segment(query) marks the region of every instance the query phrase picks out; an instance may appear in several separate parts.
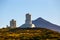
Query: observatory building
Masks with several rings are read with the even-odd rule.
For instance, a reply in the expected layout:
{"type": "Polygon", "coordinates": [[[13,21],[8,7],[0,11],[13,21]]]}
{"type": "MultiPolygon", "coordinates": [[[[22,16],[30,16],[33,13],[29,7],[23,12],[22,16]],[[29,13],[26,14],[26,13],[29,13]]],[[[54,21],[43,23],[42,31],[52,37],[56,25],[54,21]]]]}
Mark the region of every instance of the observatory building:
{"type": "Polygon", "coordinates": [[[20,28],[34,28],[35,26],[33,23],[32,25],[31,14],[27,13],[26,16],[25,24],[21,25],[20,28]]]}
{"type": "Polygon", "coordinates": [[[13,18],[10,22],[10,26],[7,25],[6,27],[9,28],[16,28],[16,22],[13,18]]]}
{"type": "Polygon", "coordinates": [[[16,28],[16,22],[13,18],[10,22],[10,28],[16,28]]]}

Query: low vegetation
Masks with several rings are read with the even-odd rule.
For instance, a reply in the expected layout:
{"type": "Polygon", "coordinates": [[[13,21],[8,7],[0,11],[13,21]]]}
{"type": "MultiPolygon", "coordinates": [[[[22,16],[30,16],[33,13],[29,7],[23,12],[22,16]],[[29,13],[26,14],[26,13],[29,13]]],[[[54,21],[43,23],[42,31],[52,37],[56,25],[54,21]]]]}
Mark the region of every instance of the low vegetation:
{"type": "Polygon", "coordinates": [[[1,29],[0,30],[0,40],[60,40],[60,33],[47,29],[43,28],[32,28],[34,29],[30,28],[23,29],[21,28],[13,28],[15,29],[9,28],[3,28],[1,29]]]}

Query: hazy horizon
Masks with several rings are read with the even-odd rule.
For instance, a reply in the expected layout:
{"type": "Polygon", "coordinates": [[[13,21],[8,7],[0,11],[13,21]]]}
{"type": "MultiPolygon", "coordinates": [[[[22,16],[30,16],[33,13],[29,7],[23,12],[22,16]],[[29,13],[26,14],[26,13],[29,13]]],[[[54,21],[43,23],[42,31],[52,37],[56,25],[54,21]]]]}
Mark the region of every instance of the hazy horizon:
{"type": "Polygon", "coordinates": [[[38,18],[39,17],[41,17],[46,20],[52,23],[60,26],[60,20],[59,22],[60,18],[60,0],[0,0],[0,27],[6,27],[4,26],[9,25],[10,20],[15,19],[17,22],[17,26],[19,26],[25,23],[25,17],[26,13],[30,13],[32,16],[32,20],[34,20],[38,18]]]}

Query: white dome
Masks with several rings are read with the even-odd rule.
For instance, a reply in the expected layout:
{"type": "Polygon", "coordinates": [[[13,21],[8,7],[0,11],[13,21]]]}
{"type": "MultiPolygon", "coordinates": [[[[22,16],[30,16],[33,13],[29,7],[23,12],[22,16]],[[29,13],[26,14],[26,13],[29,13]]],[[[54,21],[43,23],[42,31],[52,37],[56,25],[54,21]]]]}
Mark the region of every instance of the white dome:
{"type": "Polygon", "coordinates": [[[35,26],[36,25],[32,24],[31,28],[34,28],[35,26]]]}
{"type": "Polygon", "coordinates": [[[36,26],[33,24],[24,24],[19,27],[21,28],[34,28],[36,26]]]}

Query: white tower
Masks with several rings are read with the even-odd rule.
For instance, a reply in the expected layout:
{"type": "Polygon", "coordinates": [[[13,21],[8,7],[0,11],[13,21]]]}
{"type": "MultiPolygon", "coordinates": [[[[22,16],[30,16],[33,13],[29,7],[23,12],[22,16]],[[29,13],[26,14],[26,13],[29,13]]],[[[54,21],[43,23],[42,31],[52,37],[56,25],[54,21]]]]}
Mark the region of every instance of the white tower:
{"type": "Polygon", "coordinates": [[[26,13],[26,17],[25,24],[32,24],[31,17],[32,16],[28,13],[27,15],[26,13]]]}
{"type": "Polygon", "coordinates": [[[16,28],[16,22],[13,18],[10,22],[10,27],[12,28],[16,28]]]}
{"type": "Polygon", "coordinates": [[[36,25],[32,24],[31,16],[28,12],[26,15],[25,25],[24,23],[22,26],[19,27],[24,28],[34,28],[35,26],[36,25]]]}

